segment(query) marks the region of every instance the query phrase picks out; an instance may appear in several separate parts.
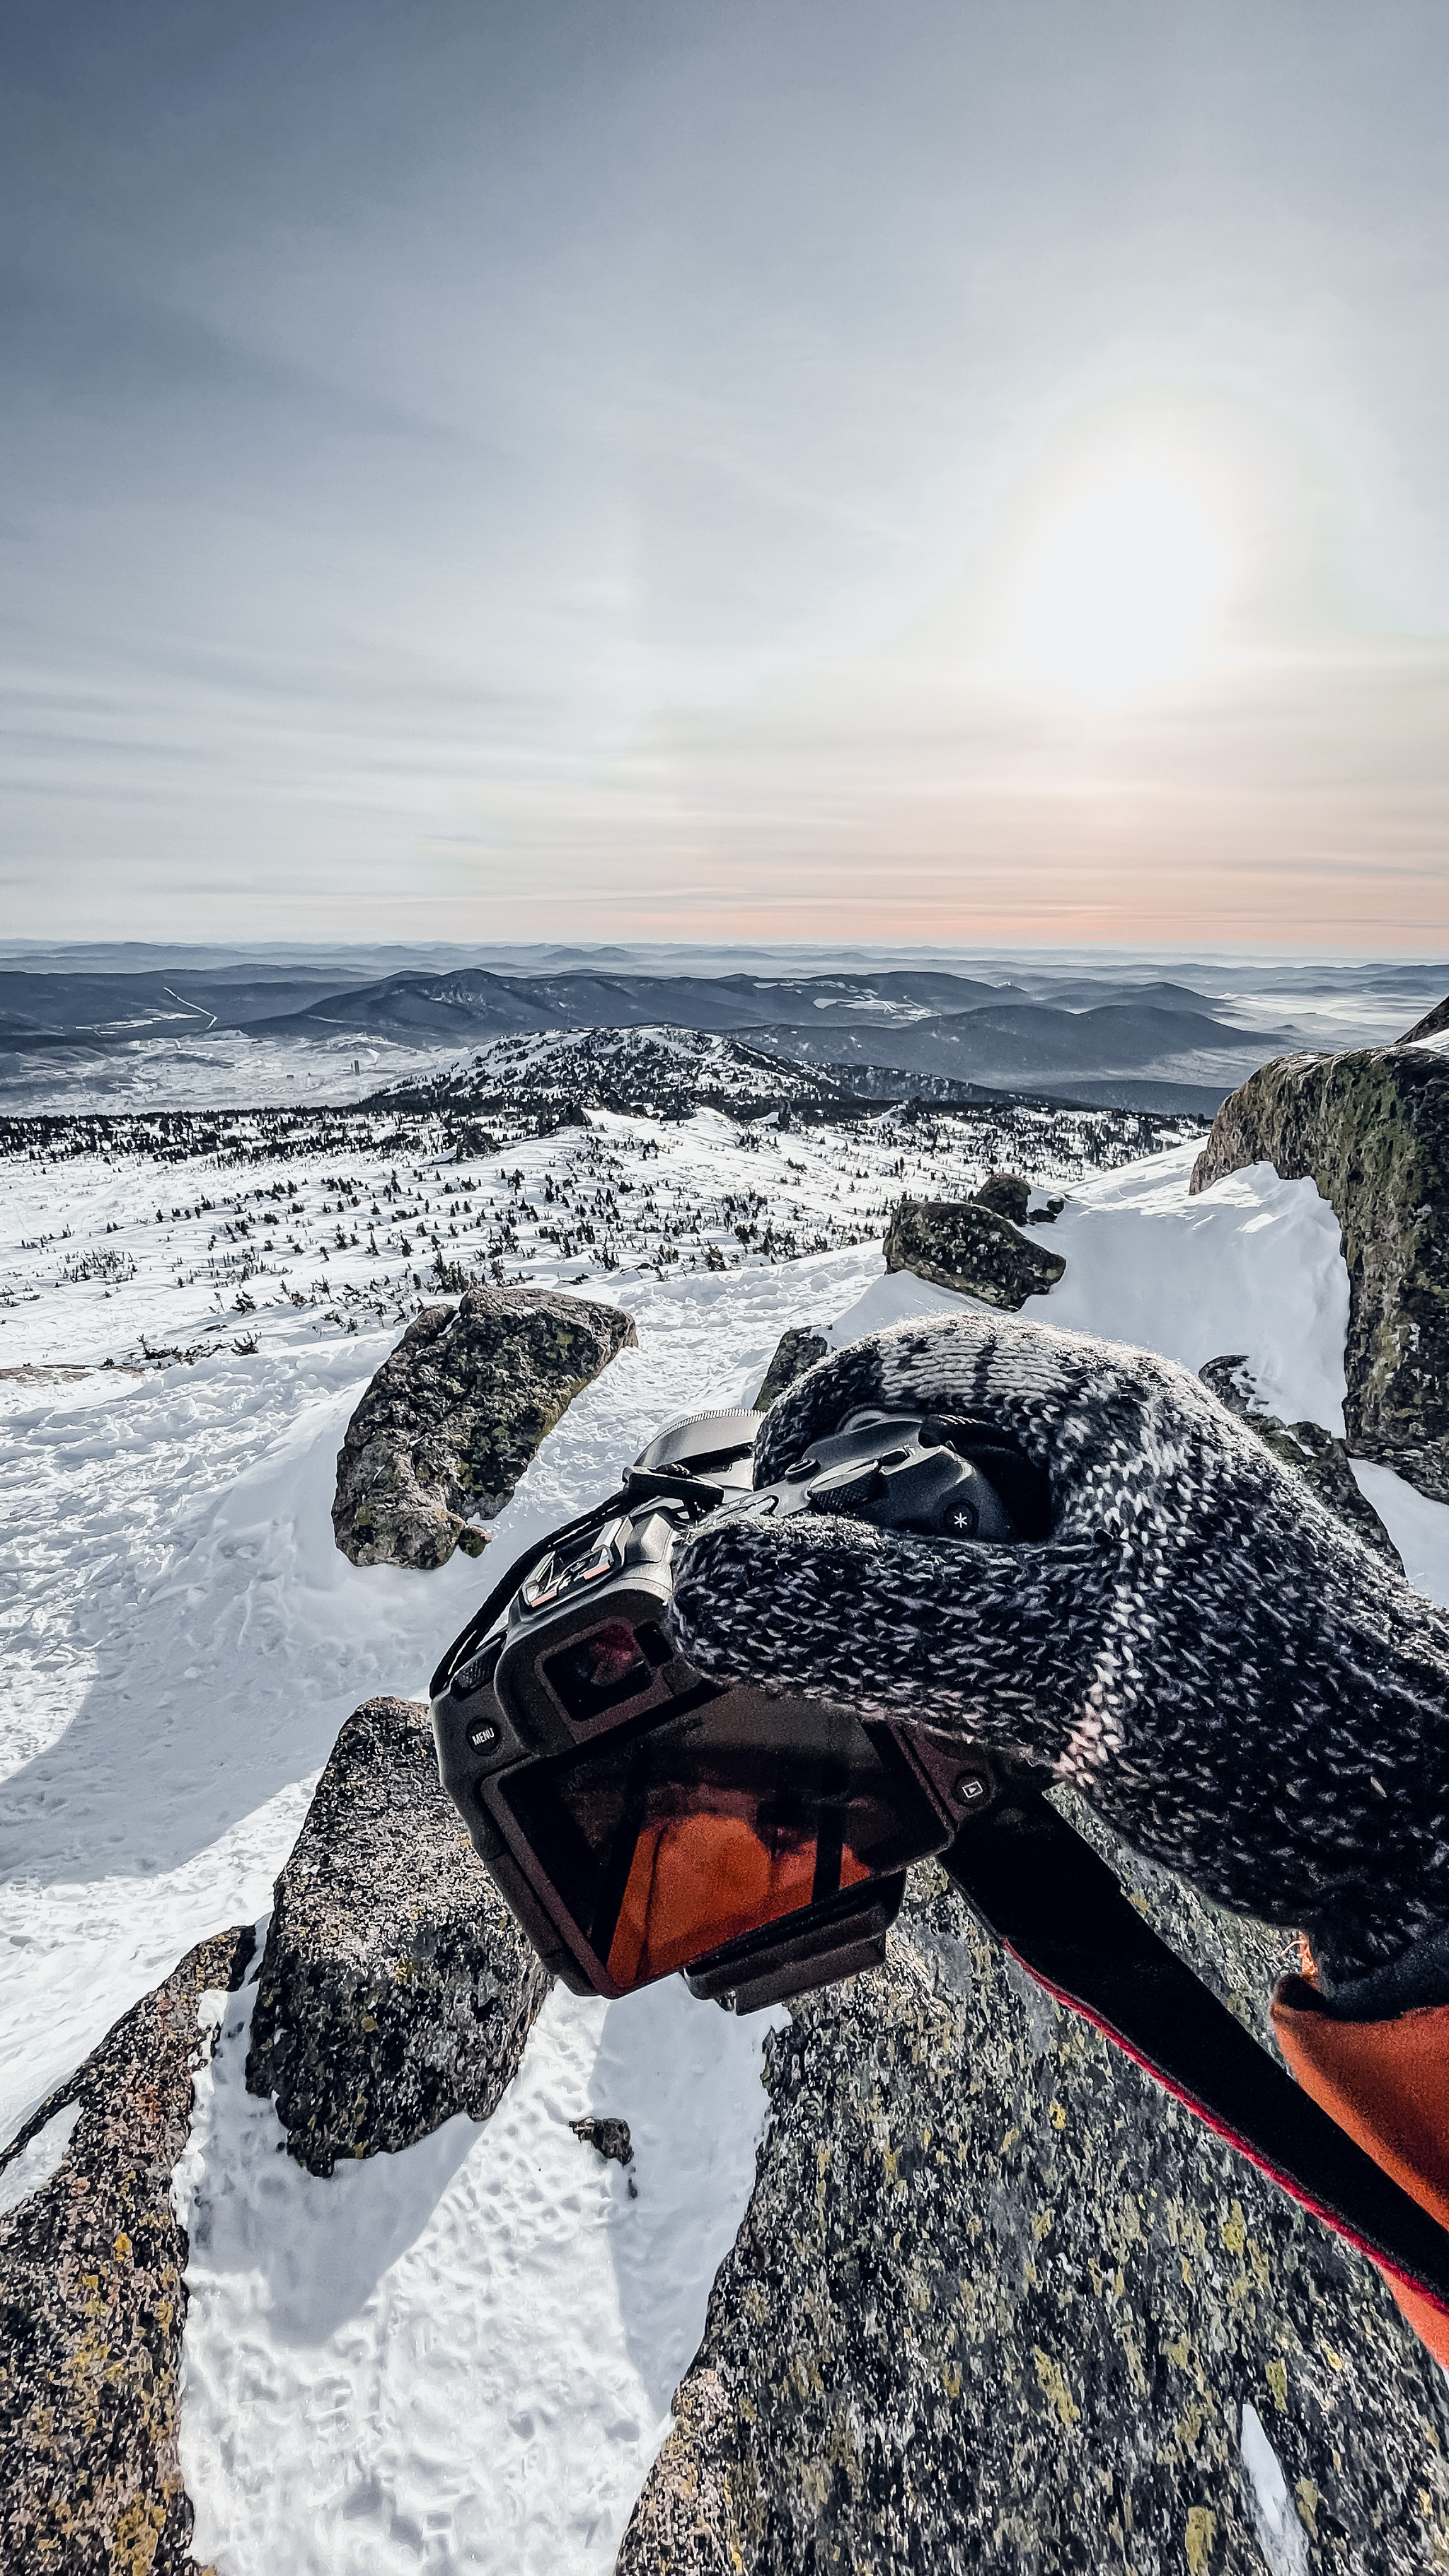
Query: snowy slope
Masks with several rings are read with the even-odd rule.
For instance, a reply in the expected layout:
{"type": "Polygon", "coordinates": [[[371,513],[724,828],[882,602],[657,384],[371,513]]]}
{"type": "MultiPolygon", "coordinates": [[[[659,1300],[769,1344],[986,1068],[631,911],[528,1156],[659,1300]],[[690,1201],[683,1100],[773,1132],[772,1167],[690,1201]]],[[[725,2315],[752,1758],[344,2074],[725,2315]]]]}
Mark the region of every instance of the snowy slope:
{"type": "MultiPolygon", "coordinates": [[[[681,1130],[623,1118],[509,1151],[506,1172],[469,1165],[466,1216],[454,1167],[416,1165],[378,1232],[472,1252],[513,1215],[509,1274],[581,1280],[631,1307],[640,1338],[567,1413],[500,1521],[489,1569],[461,1559],[434,1576],[350,1567],[333,1549],[328,1514],[335,1454],[349,1410],[419,1296],[400,1252],[369,1254],[361,1222],[387,1178],[382,1162],[166,1165],[138,1157],[5,1168],[9,1282],[0,1406],[8,1664],[0,1809],[4,2131],[202,1934],[260,1914],[342,1717],[373,1690],[421,1694],[435,1655],[512,1549],[598,1493],[658,1423],[688,1406],[749,1398],[786,1324],[828,1325],[835,1340],[958,1302],[919,1280],[882,1274],[878,1210],[901,1188],[955,1192],[972,1176],[954,1131],[933,1151],[895,1134],[743,1142],[727,1120],[704,1115],[681,1130]],[[837,1244],[782,1263],[720,1225],[733,1267],[707,1268],[708,1228],[671,1264],[669,1229],[749,1189],[769,1221],[837,1244]],[[297,1181],[309,1252],[332,1236],[326,1299],[294,1306],[253,1221],[285,1177],[297,1181]],[[578,1224],[587,1192],[649,1199],[613,1272],[585,1242],[564,1261],[550,1185],[578,1224]],[[105,1368],[142,1337],[202,1350],[189,1364],[105,1368]],[[226,1197],[236,1263],[221,1299],[203,1249],[226,1197]],[[119,1248],[121,1277],[74,1276],[89,1255],[119,1248]]],[[[710,2276],[744,2209],[765,2101],[756,2081],[761,2028],[690,2004],[674,1986],[610,2007],[553,1996],[501,2112],[319,2183],[285,2157],[274,2115],[241,2088],[247,1994],[232,2000],[178,2189],[194,2236],[182,2439],[201,2555],[227,2576],[607,2567],[702,2325],[710,2276]],[[566,2121],[591,2107],[628,2117],[639,2142],[636,2191],[571,2137],[566,2121]]],[[[1026,1311],[1147,1344],[1188,1362],[1245,1350],[1274,1408],[1340,1429],[1347,1288],[1333,1219],[1309,1183],[1244,1172],[1189,1200],[1191,1148],[1076,1182],[1049,1241],[1069,1259],[1065,1281],[1026,1311]]],[[[1449,1598],[1449,1514],[1368,1468],[1361,1475],[1424,1587],[1449,1598]]]]}

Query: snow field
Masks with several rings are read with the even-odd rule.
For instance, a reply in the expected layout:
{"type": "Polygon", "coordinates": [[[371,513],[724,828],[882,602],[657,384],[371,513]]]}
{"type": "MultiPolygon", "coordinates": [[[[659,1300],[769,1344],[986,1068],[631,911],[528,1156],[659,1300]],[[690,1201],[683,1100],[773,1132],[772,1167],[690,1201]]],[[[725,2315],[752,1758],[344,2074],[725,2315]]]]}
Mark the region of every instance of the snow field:
{"type": "MultiPolygon", "coordinates": [[[[150,1162],[8,1167],[4,1192],[17,1235],[69,1229],[67,1259],[133,1230],[135,1278],[60,1284],[54,1245],[32,1259],[0,1340],[7,1362],[81,1368],[0,1379],[0,1482],[11,1686],[0,1722],[0,2126],[5,2133],[199,1937],[261,1914],[342,1719],[373,1691],[422,1696],[435,1657],[516,1550],[605,1490],[653,1430],[686,1408],[749,1401],[787,1324],[827,1327],[834,1342],[963,1302],[909,1275],[884,1276],[871,1208],[883,1186],[951,1196],[979,1175],[950,1164],[872,1168],[853,1135],[805,1141],[791,1132],[747,1159],[770,1213],[860,1202],[872,1241],[786,1263],[663,1271],[657,1258],[588,1278],[530,1238],[529,1273],[614,1299],[634,1313],[640,1338],[575,1403],[531,1465],[481,1565],[462,1557],[432,1576],[350,1567],[332,1546],[334,1457],[349,1413],[400,1327],[362,1314],[370,1261],[349,1251],[353,1329],[286,1301],[220,1317],[193,1367],[85,1369],[150,1339],[194,1342],[205,1323],[206,1285],[177,1288],[150,1162]]],[[[744,2211],[766,2099],[757,2082],[762,2027],[700,2007],[674,1982],[616,2006],[552,1996],[504,2105],[483,2129],[459,2119],[413,2149],[313,2180],[287,2158],[273,2108],[244,2094],[247,1993],[216,2001],[221,2030],[176,2188],[192,2240],[181,2440],[200,2557],[226,2576],[414,2576],[414,2571],[607,2568],[702,2327],[710,2279],[744,2211]],[[630,2120],[638,2154],[627,2175],[578,2144],[566,2122],[590,2109],[630,2120]]],[[[1273,1411],[1341,1430],[1347,1286],[1333,1217],[1311,1188],[1258,1169],[1189,1200],[1192,1148],[1076,1184],[1048,1242],[1068,1256],[1067,1278],[1026,1315],[1138,1342],[1193,1365],[1243,1350],[1273,1411]]],[[[722,1120],[678,1130],[616,1120],[651,1181],[670,1156],[674,1193],[688,1203],[747,1160],[722,1120]]],[[[1413,1579],[1449,1602],[1449,1514],[1377,1468],[1359,1476],[1404,1549],[1413,1579]]],[[[531,1203],[569,1179],[569,1132],[506,1152],[531,1203]]],[[[168,1165],[164,1207],[220,1196],[213,1167],[168,1165]]],[[[1245,2420],[1245,2460],[1269,2527],[1277,2493],[1245,2420]]],[[[301,1177],[297,1161],[227,1175],[227,1189],[301,1177]]],[[[327,1174],[369,1197],[381,1165],[340,1172],[334,1151],[327,1174]]]]}
{"type": "Polygon", "coordinates": [[[198,2082],[193,2134],[174,2187],[191,2246],[182,2413],[182,2469],[197,2511],[194,2555],[233,2576],[375,2576],[404,2567],[434,2576],[604,2576],[669,2419],[670,2398],[698,2343],[710,2284],[746,2209],[765,2101],[758,2078],[765,2032],[783,2013],[743,2021],[696,2006],[674,1980],[613,2006],[554,1990],[535,2026],[521,2073],[486,2127],[458,2116],[413,2149],[347,2166],[319,2182],[286,2157],[271,2106],[245,2093],[243,2069],[254,1989],[212,1998],[221,2042],[198,2082]],[[626,2170],[575,2139],[567,2122],[590,2111],[629,2118],[635,2159],[626,2170]]]}

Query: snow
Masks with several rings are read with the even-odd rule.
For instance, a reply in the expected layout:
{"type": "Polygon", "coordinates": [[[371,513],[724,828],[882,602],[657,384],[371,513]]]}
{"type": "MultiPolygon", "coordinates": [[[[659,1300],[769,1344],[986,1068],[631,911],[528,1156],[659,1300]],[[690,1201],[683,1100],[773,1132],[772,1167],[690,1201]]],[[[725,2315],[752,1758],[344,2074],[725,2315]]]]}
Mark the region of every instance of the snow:
{"type": "MultiPolygon", "coordinates": [[[[1248,1357],[1262,1406],[1286,1420],[1311,1419],[1342,1438],[1348,1287],[1337,1220],[1310,1180],[1281,1181],[1269,1165],[1236,1173],[1193,1198],[1186,1191],[1195,1151],[1189,1146],[1078,1185],[1054,1226],[1038,1229],[1035,1238],[1067,1258],[1066,1276],[1050,1293],[1026,1300],[1022,1316],[1150,1348],[1195,1370],[1213,1357],[1241,1351],[1248,1357]]],[[[856,1306],[836,1320],[828,1337],[836,1347],[906,1318],[968,1306],[993,1311],[906,1273],[876,1278],[856,1306]]]]}
{"type": "MultiPolygon", "coordinates": [[[[0,1511],[8,1685],[0,1732],[0,2135],[6,2136],[200,1937],[261,1916],[342,1719],[374,1691],[421,1696],[436,1656],[518,1549],[604,1490],[657,1426],[686,1409],[750,1401],[788,1324],[823,1328],[834,1342],[964,1301],[881,1265],[884,1208],[896,1195],[955,1196],[982,1178],[968,1123],[746,1135],[709,1113],[677,1126],[614,1116],[458,1165],[439,1152],[391,1160],[380,1139],[230,1161],[216,1145],[178,1162],[138,1153],[0,1164],[0,1511]],[[333,1548],[329,1512],[337,1447],[357,1397],[421,1300],[424,1261],[484,1262],[509,1228],[506,1276],[579,1286],[629,1306],[640,1337],[567,1412],[496,1525],[487,1557],[427,1575],[351,1567],[333,1548]],[[580,1229],[611,1198],[614,1268],[580,1229]],[[761,1249],[765,1232],[824,1247],[784,1261],[761,1249]],[[154,1365],[142,1344],[194,1354],[154,1365]]],[[[710,2280],[746,2205],[766,2100],[758,2081],[763,2022],[736,2023],[670,1984],[613,2006],[552,1995],[505,2102],[485,2128],[457,2119],[419,2146],[313,2180],[288,2159],[272,2106],[244,2093],[248,1993],[214,2002],[219,2034],[176,2189],[192,2238],[181,2440],[201,2559],[226,2576],[415,2576],[415,2571],[607,2567],[702,2329],[710,2280]],[[578,2143],[566,2124],[590,2109],[629,2119],[638,2153],[627,2174],[578,2143]]],[[[1270,1409],[1341,1431],[1347,1286],[1335,1220],[1311,1187],[1257,1168],[1188,1197],[1193,1145],[1108,1174],[1050,1161],[1047,1126],[1030,1177],[1070,1196],[1040,1240],[1067,1255],[1066,1279],[1025,1314],[1155,1347],[1189,1365],[1241,1350],[1270,1409]]],[[[1449,1515],[1382,1469],[1357,1470],[1419,1583],[1449,1602],[1449,1515]]],[[[65,2145],[56,2120],[31,2149],[32,2189],[65,2145]]],[[[1245,2461],[1269,2507],[1276,2492],[1245,2428],[1245,2461]]]]}
{"type": "Polygon", "coordinates": [[[10,2212],[43,2186],[60,2165],[80,2117],[82,2104],[72,2101],[53,2114],[0,2176],[0,2215],[10,2212]]]}
{"type": "Polygon", "coordinates": [[[1258,2542],[1272,2576],[1308,2576],[1310,2563],[1307,2533],[1295,2509],[1281,2464],[1253,2405],[1245,2401],[1241,2415],[1240,2440],[1250,2510],[1258,2542]]]}
{"type": "Polygon", "coordinates": [[[178,2211],[191,2236],[181,2438],[183,2476],[197,2511],[194,2556],[235,2576],[371,2576],[371,2571],[469,2569],[469,2576],[604,2576],[668,2421],[670,2398],[698,2343],[709,2286],[745,2212],[764,2102],[758,2075],[765,2031],[783,2012],[744,2021],[699,2008],[674,1980],[611,2006],[555,1990],[543,2008],[519,2076],[488,2125],[457,2116],[412,2150],[347,2166],[319,2182],[281,2153],[273,2108],[245,2093],[243,2072],[253,1992],[210,1998],[223,2037],[198,2086],[192,2137],[175,2183],[178,2211]],[[573,2137],[567,2122],[591,2111],[628,2118],[635,2158],[627,2171],[573,2137]]]}
{"type": "Polygon", "coordinates": [[[1399,1552],[1408,1581],[1434,1601],[1449,1609],[1449,1506],[1421,1494],[1392,1470],[1357,1458],[1350,1463],[1361,1491],[1378,1513],[1399,1552]]]}

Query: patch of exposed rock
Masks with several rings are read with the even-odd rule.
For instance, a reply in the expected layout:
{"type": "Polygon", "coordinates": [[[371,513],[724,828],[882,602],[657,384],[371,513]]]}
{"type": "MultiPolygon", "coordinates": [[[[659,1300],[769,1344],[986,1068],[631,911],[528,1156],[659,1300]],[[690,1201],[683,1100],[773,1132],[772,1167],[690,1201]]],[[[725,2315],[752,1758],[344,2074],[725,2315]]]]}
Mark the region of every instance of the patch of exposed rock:
{"type": "Polygon", "coordinates": [[[1353,1453],[1395,1468],[1428,1496],[1449,1502],[1449,1057],[1414,1044],[1327,1056],[1298,1055],[1267,1064],[1224,1103],[1194,1168],[1191,1186],[1197,1192],[1234,1170],[1266,1161],[1285,1179],[1310,1177],[1338,1216],[1350,1286],[1350,1317],[1345,1349],[1347,1444],[1353,1453]]]}
{"type": "Polygon", "coordinates": [[[194,2069],[203,2046],[196,2005],[205,1990],[239,1986],[254,1948],[250,1929],[225,1933],[192,1949],[168,1979],[121,2018],[76,2073],[49,2096],[0,2156],[0,2194],[35,2183],[0,2219],[0,2563],[8,2572],[52,2570],[58,2576],[197,2576],[190,2550],[194,2515],[182,2483],[178,2451],[180,2359],[186,2304],[186,2238],[171,2205],[171,2174],[188,2138],[194,2069]]]}
{"type": "MultiPolygon", "coordinates": [[[[916,1871],[883,1970],[800,2002],[765,2046],[770,2109],[749,2213],[714,2285],[702,2347],[675,2400],[675,2421],[631,2519],[618,2576],[822,2576],[830,2568],[890,2576],[1090,2576],[1265,2576],[1242,2452],[1242,2407],[1254,2408],[1287,2478],[1279,2567],[1317,2576],[1425,2576],[1449,2555],[1449,2388],[1369,2266],[1265,2182],[1080,2019],[1060,2010],[980,1932],[952,1884],[934,1864],[916,1871]]],[[[1258,2035],[1272,1979],[1290,1960],[1284,1937],[1215,1910],[1093,1828],[1153,1920],[1258,2035]]]]}
{"type": "Polygon", "coordinates": [[[1402,1560],[1383,1522],[1359,1488],[1353,1476],[1347,1445],[1310,1420],[1288,1424],[1265,1410],[1256,1409],[1254,1384],[1246,1354],[1231,1354],[1208,1361],[1198,1373],[1205,1384],[1283,1462],[1296,1470],[1321,1501],[1402,1572],[1402,1560]]]}
{"type": "Polygon", "coordinates": [[[251,2092],[273,2095],[291,2155],[316,2175],[330,2174],[336,2160],[405,2148],[460,2111],[481,2122],[491,2114],[514,2073],[551,1981],[496,1892],[439,1780],[429,1713],[425,1705],[379,1697],[363,1705],[346,1721],[322,1776],[294,1850],[279,1877],[259,1982],[245,2079],[251,2092]]]}
{"type": "Polygon", "coordinates": [[[631,1318],[615,1307],[545,1289],[482,1287],[469,1288],[456,1308],[440,1305],[423,1310],[373,1379],[346,1428],[332,1515],[337,1547],[356,1565],[390,1563],[431,1570],[447,1562],[459,1545],[476,1556],[487,1542],[475,1520],[493,1518],[503,1509],[540,1444],[577,1394],[637,1335],[631,1318]]]}
{"type": "Polygon", "coordinates": [[[907,1269],[932,1282],[1007,1310],[1017,1310],[1032,1295],[1045,1293],[1065,1274],[1066,1260],[1035,1243],[1004,1216],[977,1202],[907,1201],[895,1208],[884,1242],[887,1271],[907,1269]]]}
{"type": "Polygon", "coordinates": [[[791,1327],[783,1334],[754,1401],[753,1410],[766,1412],[780,1395],[802,1375],[828,1356],[828,1345],[823,1335],[811,1328],[791,1327]]]}

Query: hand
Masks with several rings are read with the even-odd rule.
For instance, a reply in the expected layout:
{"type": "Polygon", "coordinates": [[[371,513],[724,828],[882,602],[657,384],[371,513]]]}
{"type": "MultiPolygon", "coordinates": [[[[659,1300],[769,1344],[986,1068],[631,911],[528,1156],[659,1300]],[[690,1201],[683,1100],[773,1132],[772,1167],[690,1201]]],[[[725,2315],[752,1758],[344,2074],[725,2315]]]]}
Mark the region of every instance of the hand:
{"type": "Polygon", "coordinates": [[[1009,1546],[922,1539],[836,1518],[707,1525],[680,1549],[671,1622],[682,1651],[703,1671],[796,1691],[1026,1755],[1072,1783],[1128,1840],[1232,1908],[1308,1930],[1328,1991],[1364,1976],[1449,1920],[1449,1621],[1370,1551],[1184,1369],[1149,1354],[1040,1326],[961,1314],[883,1332],[820,1365],[785,1393],[767,1417],[756,1454],[756,1484],[770,1483],[855,1408],[968,1413],[1010,1433],[1051,1482],[1055,1523],[1046,1541],[1009,1546]]]}

